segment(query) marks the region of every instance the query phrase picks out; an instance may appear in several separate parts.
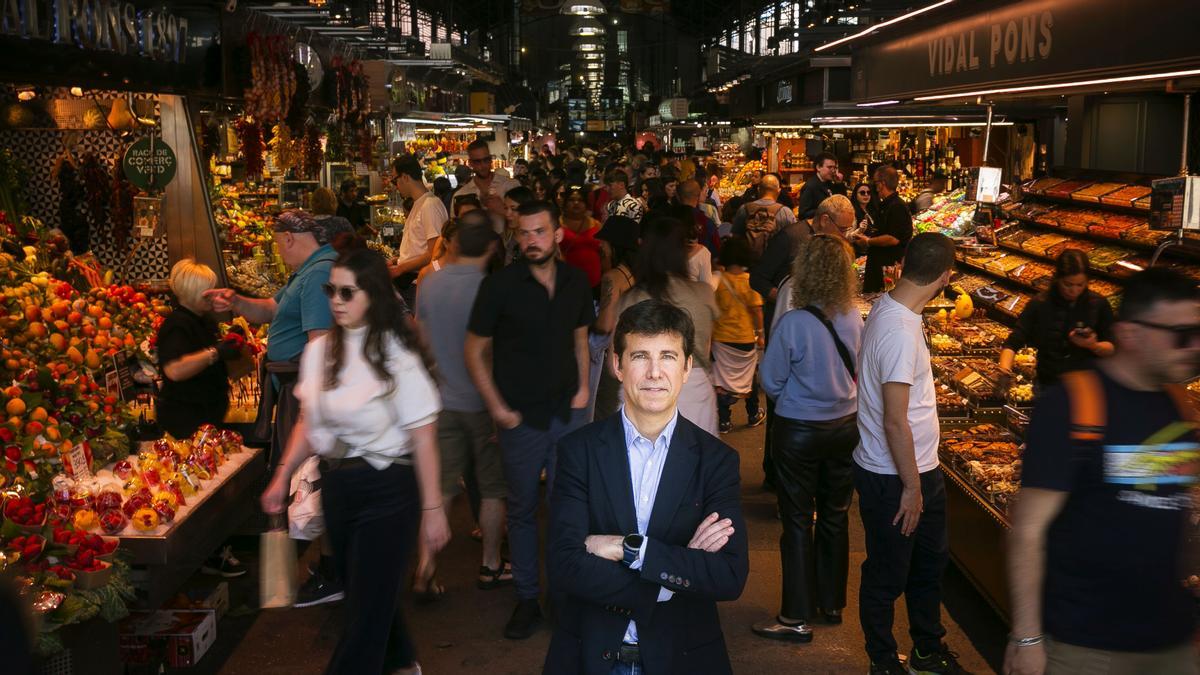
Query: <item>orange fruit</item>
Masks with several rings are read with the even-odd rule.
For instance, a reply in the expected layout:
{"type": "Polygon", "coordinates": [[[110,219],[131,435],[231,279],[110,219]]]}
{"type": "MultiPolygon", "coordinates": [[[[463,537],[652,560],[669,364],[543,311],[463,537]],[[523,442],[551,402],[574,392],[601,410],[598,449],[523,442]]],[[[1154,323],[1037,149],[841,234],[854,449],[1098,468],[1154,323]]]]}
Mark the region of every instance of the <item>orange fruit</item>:
{"type": "Polygon", "coordinates": [[[48,413],[45,408],[38,406],[40,407],[35,408],[30,415],[30,419],[34,421],[42,422],[46,421],[48,417],[48,413]]]}
{"type": "Polygon", "coordinates": [[[18,398],[12,398],[7,402],[5,412],[12,417],[21,417],[26,411],[26,405],[22,399],[18,398]]]}
{"type": "Polygon", "coordinates": [[[28,325],[27,330],[28,334],[34,337],[42,338],[46,336],[48,332],[44,323],[40,322],[33,322],[28,325]]]}

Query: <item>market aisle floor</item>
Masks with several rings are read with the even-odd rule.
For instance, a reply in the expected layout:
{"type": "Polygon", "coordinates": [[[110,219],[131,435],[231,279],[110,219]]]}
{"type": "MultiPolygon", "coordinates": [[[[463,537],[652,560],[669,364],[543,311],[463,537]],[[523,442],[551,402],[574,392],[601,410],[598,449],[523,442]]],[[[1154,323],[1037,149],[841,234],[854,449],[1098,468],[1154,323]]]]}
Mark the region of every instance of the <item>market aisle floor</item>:
{"type": "MultiPolygon", "coordinates": [[[[745,513],[750,533],[751,575],[744,593],[737,602],[720,605],[723,624],[735,673],[803,672],[820,673],[865,673],[867,664],[856,612],[859,568],[864,556],[863,539],[857,509],[852,513],[850,598],[843,626],[819,628],[812,645],[790,645],[759,639],[750,632],[750,624],[777,611],[781,584],[778,545],[781,526],[775,516],[775,497],[761,489],[762,429],[737,428],[724,439],[740,451],[745,513]]],[[[551,633],[548,627],[523,643],[504,640],[501,632],[515,601],[511,589],[483,592],[474,587],[479,545],[468,537],[469,510],[460,499],[451,517],[456,536],[441,559],[440,577],[449,590],[442,602],[425,607],[406,606],[406,617],[414,632],[424,672],[430,675],[473,673],[495,675],[539,673],[551,633]]],[[[306,609],[263,612],[226,617],[218,628],[218,642],[194,672],[246,675],[321,673],[334,645],[340,628],[337,604],[306,609]]],[[[998,669],[1006,628],[953,566],[947,575],[946,623],[949,645],[959,653],[963,666],[976,673],[988,673],[998,669]]],[[[250,555],[251,574],[233,584],[233,606],[253,602],[257,575],[250,555]]],[[[910,648],[904,610],[897,614],[896,633],[905,652],[910,648]]],[[[744,412],[737,411],[734,422],[744,422],[744,412]]]]}

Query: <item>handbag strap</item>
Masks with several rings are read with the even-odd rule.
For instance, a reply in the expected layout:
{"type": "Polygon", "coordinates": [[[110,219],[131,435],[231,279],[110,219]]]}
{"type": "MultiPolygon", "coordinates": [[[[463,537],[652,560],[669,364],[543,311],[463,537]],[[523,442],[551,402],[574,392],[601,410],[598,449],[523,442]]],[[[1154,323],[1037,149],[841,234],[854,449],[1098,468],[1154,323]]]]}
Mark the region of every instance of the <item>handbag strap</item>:
{"type": "Polygon", "coordinates": [[[800,309],[808,312],[818,319],[825,327],[832,338],[839,355],[852,380],[857,381],[856,371],[853,360],[848,349],[838,335],[833,324],[825,314],[818,308],[812,305],[809,305],[800,309]]]}

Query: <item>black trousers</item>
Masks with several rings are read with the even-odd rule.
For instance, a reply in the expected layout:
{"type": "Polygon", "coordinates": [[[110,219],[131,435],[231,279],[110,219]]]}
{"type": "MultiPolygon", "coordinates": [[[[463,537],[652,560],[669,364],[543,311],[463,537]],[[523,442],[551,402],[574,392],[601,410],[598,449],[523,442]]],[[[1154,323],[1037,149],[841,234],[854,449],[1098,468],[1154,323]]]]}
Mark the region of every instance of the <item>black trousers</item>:
{"type": "Polygon", "coordinates": [[[344,625],[342,634],[326,671],[328,675],[360,674],[375,675],[411,666],[416,656],[401,613],[400,596],[408,562],[414,550],[421,511],[415,474],[412,466],[392,465],[380,471],[361,461],[350,460],[332,471],[322,467],[322,503],[338,572],[345,585],[344,625]]]}
{"type": "Polygon", "coordinates": [[[856,464],[854,468],[854,485],[859,494],[859,506],[865,532],[867,556],[863,564],[860,591],[860,619],[866,639],[867,654],[877,662],[897,655],[897,644],[892,632],[895,601],[903,594],[906,600],[911,636],[915,647],[925,653],[940,647],[945,631],[941,621],[942,578],[948,559],[948,540],[946,522],[946,496],[941,468],[919,474],[924,508],[915,531],[908,537],[902,536],[899,525],[891,524],[899,509],[902,484],[898,476],[869,472],[856,464]]]}
{"type": "Polygon", "coordinates": [[[839,610],[845,607],[849,559],[848,513],[853,493],[853,452],[859,440],[855,414],[838,420],[818,422],[803,421],[777,416],[772,432],[774,436],[773,455],[777,491],[783,527],[780,543],[783,578],[781,614],[790,619],[812,619],[818,607],[824,610],[839,610]]]}

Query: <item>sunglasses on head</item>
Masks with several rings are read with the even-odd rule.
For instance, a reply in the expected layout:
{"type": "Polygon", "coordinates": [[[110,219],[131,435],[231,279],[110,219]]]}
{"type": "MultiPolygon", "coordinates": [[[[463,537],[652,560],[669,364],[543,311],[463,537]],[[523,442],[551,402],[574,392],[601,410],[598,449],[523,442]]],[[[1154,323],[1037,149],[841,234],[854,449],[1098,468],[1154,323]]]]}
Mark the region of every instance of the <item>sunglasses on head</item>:
{"type": "Polygon", "coordinates": [[[1174,348],[1181,349],[1200,346],[1200,325],[1193,324],[1175,325],[1166,325],[1140,320],[1131,320],[1127,322],[1157,330],[1169,332],[1174,334],[1174,348]]]}
{"type": "Polygon", "coordinates": [[[353,286],[336,286],[330,283],[326,283],[322,285],[322,289],[327,298],[332,299],[336,296],[343,302],[350,302],[356,293],[363,289],[353,286]]]}

